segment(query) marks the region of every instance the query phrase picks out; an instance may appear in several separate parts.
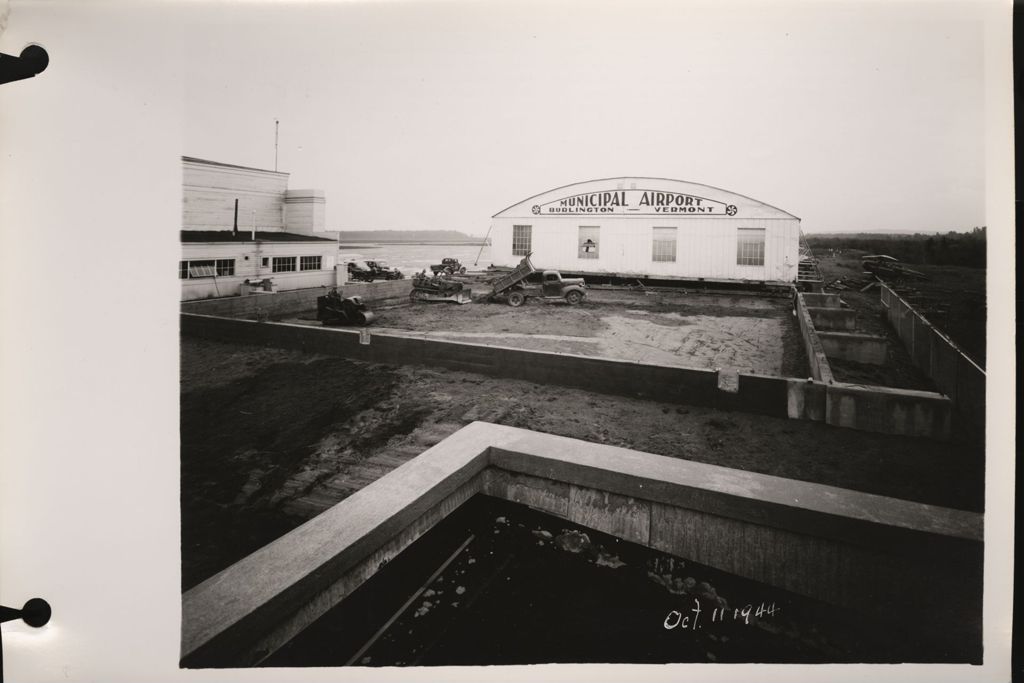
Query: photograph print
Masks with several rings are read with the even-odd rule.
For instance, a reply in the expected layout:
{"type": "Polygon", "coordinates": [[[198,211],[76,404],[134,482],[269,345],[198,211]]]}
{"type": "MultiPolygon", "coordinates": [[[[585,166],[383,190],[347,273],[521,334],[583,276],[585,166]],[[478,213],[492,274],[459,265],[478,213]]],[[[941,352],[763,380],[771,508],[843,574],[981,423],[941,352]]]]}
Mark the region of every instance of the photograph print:
{"type": "Polygon", "coordinates": [[[427,2],[196,4],[185,7],[180,254],[181,668],[423,667],[540,664],[982,664],[986,448],[986,3],[973,3],[427,2]]]}

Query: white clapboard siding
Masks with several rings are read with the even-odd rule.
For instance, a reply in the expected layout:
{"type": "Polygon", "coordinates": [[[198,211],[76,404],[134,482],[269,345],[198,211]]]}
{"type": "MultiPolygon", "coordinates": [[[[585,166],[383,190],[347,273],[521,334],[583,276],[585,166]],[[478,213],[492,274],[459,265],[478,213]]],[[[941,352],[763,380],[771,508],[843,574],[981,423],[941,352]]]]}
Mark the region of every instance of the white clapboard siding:
{"type": "Polygon", "coordinates": [[[240,229],[251,229],[255,212],[255,221],[258,231],[279,231],[284,229],[284,201],[289,174],[255,169],[248,169],[218,164],[211,162],[186,160],[183,164],[184,181],[183,186],[183,215],[182,230],[218,230],[231,229],[234,222],[235,202],[238,198],[238,224],[240,229]]]}

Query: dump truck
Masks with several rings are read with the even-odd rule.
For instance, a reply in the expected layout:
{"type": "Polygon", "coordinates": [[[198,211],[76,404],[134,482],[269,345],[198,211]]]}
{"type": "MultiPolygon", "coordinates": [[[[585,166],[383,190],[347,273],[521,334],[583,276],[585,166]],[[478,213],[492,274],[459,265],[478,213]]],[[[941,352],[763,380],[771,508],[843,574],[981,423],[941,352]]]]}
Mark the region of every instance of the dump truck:
{"type": "Polygon", "coordinates": [[[586,296],[586,286],[583,278],[563,278],[559,272],[554,270],[537,270],[530,260],[528,253],[513,270],[496,278],[491,284],[492,290],[487,300],[505,299],[510,306],[518,307],[524,304],[528,298],[563,299],[572,306],[582,302],[586,296]]]}

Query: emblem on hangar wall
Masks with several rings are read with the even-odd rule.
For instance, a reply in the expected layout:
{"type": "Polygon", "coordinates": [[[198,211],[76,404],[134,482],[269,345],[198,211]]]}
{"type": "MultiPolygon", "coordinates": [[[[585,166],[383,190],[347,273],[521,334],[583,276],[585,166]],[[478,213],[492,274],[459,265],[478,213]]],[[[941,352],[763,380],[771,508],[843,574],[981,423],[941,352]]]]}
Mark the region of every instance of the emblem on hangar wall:
{"type": "Polygon", "coordinates": [[[531,210],[533,214],[540,214],[541,212],[541,207],[538,205],[533,205],[531,210]]]}
{"type": "Polygon", "coordinates": [[[728,216],[732,216],[736,215],[737,211],[737,207],[734,205],[728,205],[726,208],[726,213],[728,216]]]}

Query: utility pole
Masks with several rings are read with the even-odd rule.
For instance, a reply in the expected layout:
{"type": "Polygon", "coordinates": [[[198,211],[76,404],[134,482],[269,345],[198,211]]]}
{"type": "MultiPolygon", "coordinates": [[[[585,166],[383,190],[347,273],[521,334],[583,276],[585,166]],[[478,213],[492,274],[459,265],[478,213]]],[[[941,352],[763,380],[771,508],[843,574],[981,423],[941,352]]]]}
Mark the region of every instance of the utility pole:
{"type": "Polygon", "coordinates": [[[278,168],[278,129],[279,123],[278,119],[275,119],[275,156],[274,171],[277,172],[278,168]]]}

